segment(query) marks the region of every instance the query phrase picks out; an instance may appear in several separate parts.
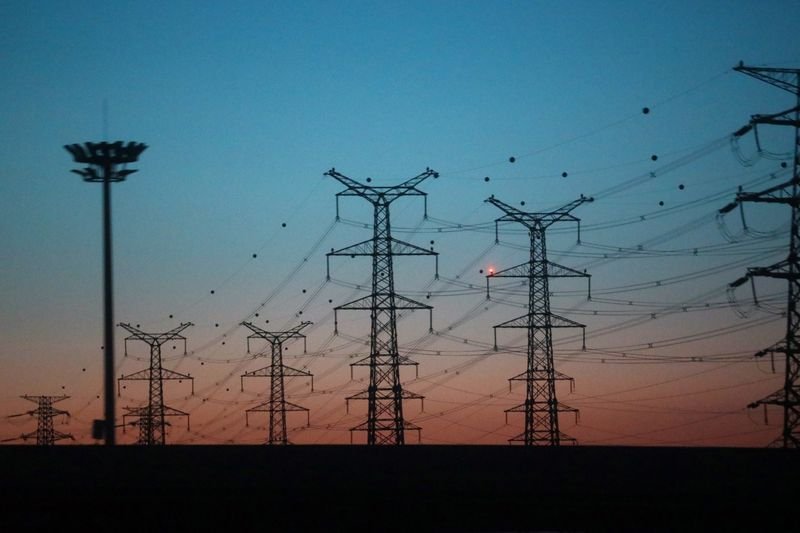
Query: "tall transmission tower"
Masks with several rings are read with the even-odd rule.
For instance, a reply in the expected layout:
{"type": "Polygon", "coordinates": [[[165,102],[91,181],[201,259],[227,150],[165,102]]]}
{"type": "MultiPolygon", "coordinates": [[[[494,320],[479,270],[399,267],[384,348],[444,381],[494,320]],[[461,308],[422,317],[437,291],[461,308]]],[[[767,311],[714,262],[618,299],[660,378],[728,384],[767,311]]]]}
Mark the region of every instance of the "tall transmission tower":
{"type": "Polygon", "coordinates": [[[511,378],[510,381],[524,381],[526,385],[526,398],[524,403],[506,410],[506,416],[510,413],[523,412],[525,417],[525,428],[523,433],[512,438],[509,442],[522,442],[526,445],[559,446],[563,440],[575,443],[575,439],[566,435],[559,430],[558,412],[573,412],[577,415],[577,410],[558,402],[556,394],[556,381],[567,380],[572,384],[574,379],[554,370],[552,328],[586,327],[583,325],[550,312],[549,278],[580,277],[590,278],[587,273],[574,270],[548,261],[546,247],[546,229],[556,222],[569,221],[580,223],[570,212],[584,202],[592,202],[592,198],[583,197],[551,212],[545,213],[527,213],[502,202],[492,196],[485,201],[502,210],[506,214],[496,220],[496,225],[501,222],[517,222],[528,228],[530,241],[530,256],[527,262],[487,275],[487,298],[489,298],[489,278],[510,277],[527,279],[529,291],[527,314],[494,326],[495,339],[494,344],[497,350],[497,328],[518,328],[527,329],[527,368],[525,372],[511,378]]]}
{"type": "Polygon", "coordinates": [[[250,339],[263,339],[271,345],[271,362],[270,366],[244,373],[241,377],[241,387],[244,391],[243,381],[245,377],[270,377],[270,394],[269,401],[246,411],[246,422],[249,426],[247,416],[252,412],[269,412],[269,430],[267,444],[274,445],[289,445],[286,417],[286,411],[305,411],[308,417],[309,409],[285,400],[284,377],[310,377],[313,392],[313,375],[309,372],[292,368],[283,364],[283,343],[290,339],[302,338],[304,342],[304,353],[306,353],[306,336],[299,332],[313,323],[305,321],[289,330],[278,332],[268,332],[248,322],[241,324],[254,332],[247,337],[247,350],[250,354],[250,339]]]}
{"type": "Polygon", "coordinates": [[[102,183],[103,211],[103,244],[104,290],[104,419],[94,421],[93,432],[97,438],[105,437],[105,444],[113,446],[115,442],[114,368],[113,289],[111,202],[111,183],[121,182],[138,170],[126,168],[128,164],[137,161],[139,156],[148,146],[142,143],[117,141],[113,143],[103,142],[65,145],[64,148],[72,155],[75,162],[89,165],[81,169],[73,169],[72,172],[81,176],[85,182],[102,183]]]}
{"type": "Polygon", "coordinates": [[[120,382],[126,380],[147,381],[149,385],[148,404],[142,407],[126,407],[127,412],[123,416],[123,428],[128,418],[137,419],[131,424],[139,426],[139,434],[137,444],[144,445],[166,445],[166,417],[186,416],[188,421],[189,414],[165,405],[163,395],[163,380],[189,380],[192,384],[192,394],[194,394],[194,384],[191,376],[162,368],[161,346],[170,341],[184,341],[184,355],[186,351],[186,338],[180,333],[193,324],[189,323],[184,323],[165,333],[147,333],[124,322],[118,325],[132,334],[125,338],[125,352],[127,356],[127,345],[130,340],[141,340],[150,346],[150,363],[149,368],[118,378],[118,395],[120,382]]]}
{"type": "Polygon", "coordinates": [[[37,446],[47,446],[54,445],[56,441],[66,439],[74,440],[74,437],[70,434],[63,433],[54,429],[54,418],[61,415],[69,416],[68,412],[54,407],[53,404],[69,398],[69,396],[40,396],[22,395],[21,398],[33,402],[37,404],[37,408],[20,414],[10,416],[9,418],[28,415],[33,416],[37,418],[37,430],[20,436],[22,440],[27,440],[35,437],[37,446]]]}
{"type": "MultiPolygon", "coordinates": [[[[324,174],[337,180],[347,188],[337,194],[337,221],[339,214],[338,200],[343,196],[358,196],[373,204],[373,237],[365,241],[327,253],[328,262],[331,256],[370,256],[372,260],[372,294],[334,308],[335,333],[339,333],[337,311],[342,310],[370,311],[370,327],[369,382],[367,390],[346,398],[348,405],[350,400],[368,400],[368,420],[350,429],[354,431],[366,431],[368,445],[385,444],[404,445],[406,430],[420,431],[419,427],[406,420],[403,415],[403,400],[424,398],[422,396],[403,389],[400,379],[400,366],[413,363],[406,357],[398,355],[397,310],[428,310],[432,321],[432,307],[415,301],[395,293],[393,256],[431,255],[437,258],[437,278],[438,274],[438,253],[396,239],[391,235],[390,206],[393,201],[404,196],[421,196],[426,200],[425,216],[427,217],[427,195],[416,187],[429,177],[438,178],[438,173],[428,168],[423,173],[400,184],[388,188],[364,185],[332,169],[324,174]]],[[[362,365],[363,361],[354,364],[362,365]]]]}
{"type": "Polygon", "coordinates": [[[770,446],[793,448],[800,448],[800,340],[797,333],[800,328],[800,310],[797,305],[800,300],[800,196],[800,69],[753,67],[741,64],[733,69],[789,92],[794,96],[795,105],[785,111],[768,115],[752,115],[749,125],[736,133],[746,132],[762,124],[794,127],[794,143],[792,177],[789,181],[758,192],[738,192],[735,201],[720,209],[720,213],[726,213],[746,202],[772,203],[788,205],[791,209],[791,217],[789,251],[787,259],[766,267],[750,267],[746,275],[729,284],[731,288],[735,288],[756,277],[764,277],[788,280],[787,320],[785,337],[775,344],[754,354],[759,357],[769,354],[781,353],[785,355],[785,375],[783,388],[749,405],[752,408],[771,405],[783,407],[783,432],[770,446]]]}

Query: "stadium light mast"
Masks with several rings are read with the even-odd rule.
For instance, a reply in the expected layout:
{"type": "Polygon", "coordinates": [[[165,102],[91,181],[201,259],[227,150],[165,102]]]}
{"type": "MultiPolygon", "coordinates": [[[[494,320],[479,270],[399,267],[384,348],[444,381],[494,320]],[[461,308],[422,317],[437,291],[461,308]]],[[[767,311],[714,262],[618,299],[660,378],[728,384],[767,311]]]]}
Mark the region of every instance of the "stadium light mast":
{"type": "Polygon", "coordinates": [[[102,183],[103,213],[104,328],[104,420],[95,420],[93,426],[93,437],[104,438],[106,446],[115,446],[114,359],[114,336],[111,207],[110,187],[112,183],[123,181],[136,170],[127,168],[127,164],[137,161],[139,156],[148,146],[142,143],[117,141],[112,143],[106,142],[64,145],[64,147],[72,156],[75,162],[88,165],[84,168],[70,170],[82,177],[85,182],[102,183]]]}

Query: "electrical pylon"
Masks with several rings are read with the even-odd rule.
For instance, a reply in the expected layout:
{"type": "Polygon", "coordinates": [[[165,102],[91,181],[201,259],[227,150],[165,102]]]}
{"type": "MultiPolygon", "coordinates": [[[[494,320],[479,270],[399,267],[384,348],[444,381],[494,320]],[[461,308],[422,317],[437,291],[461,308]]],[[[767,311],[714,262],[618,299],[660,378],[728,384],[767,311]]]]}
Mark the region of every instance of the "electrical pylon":
{"type": "Polygon", "coordinates": [[[759,192],[738,192],[735,201],[720,209],[720,213],[728,212],[745,202],[775,203],[791,206],[791,216],[789,252],[786,259],[766,267],[750,267],[746,275],[729,284],[731,288],[737,287],[756,277],[764,277],[788,280],[787,320],[785,337],[777,343],[756,353],[756,357],[778,353],[785,353],[785,380],[781,389],[760,400],[751,403],[748,407],[775,405],[783,408],[783,429],[781,434],[770,446],[789,448],[800,448],[800,341],[797,334],[800,329],[800,311],[798,307],[800,296],[800,192],[800,69],[752,67],[740,63],[735,70],[787,91],[794,96],[795,104],[792,108],[771,115],[752,115],[749,125],[742,130],[757,129],[759,124],[794,127],[794,144],[792,178],[786,182],[759,192]]]}
{"type": "Polygon", "coordinates": [[[512,438],[509,442],[522,442],[526,445],[557,446],[563,441],[576,442],[574,438],[567,436],[559,430],[558,412],[574,412],[577,416],[578,410],[558,402],[556,394],[556,381],[568,380],[572,386],[574,379],[554,370],[552,328],[585,327],[584,325],[551,313],[550,306],[549,278],[562,277],[585,277],[590,279],[589,275],[548,261],[546,249],[546,229],[555,222],[568,221],[581,222],[569,212],[585,202],[592,202],[592,198],[583,197],[551,212],[545,213],[527,213],[508,205],[492,196],[486,200],[506,213],[503,217],[496,219],[496,232],[498,222],[517,222],[528,228],[530,241],[530,259],[525,263],[487,275],[487,300],[489,296],[489,279],[501,277],[524,278],[528,280],[529,293],[527,314],[494,326],[494,346],[497,351],[497,328],[520,328],[528,330],[527,349],[527,370],[509,381],[526,381],[526,396],[525,403],[506,410],[506,418],[509,412],[523,412],[525,417],[525,428],[523,433],[512,438]]]}
{"type": "Polygon", "coordinates": [[[283,364],[282,354],[284,341],[295,338],[302,338],[304,342],[304,353],[306,353],[306,336],[299,332],[313,322],[306,321],[289,330],[280,332],[268,332],[249,322],[242,322],[242,325],[254,332],[247,337],[247,352],[250,353],[250,339],[263,339],[271,345],[271,362],[270,366],[259,369],[241,375],[241,389],[244,390],[243,381],[244,377],[270,377],[270,398],[268,402],[259,405],[246,411],[246,424],[250,425],[247,416],[252,412],[269,412],[269,430],[267,444],[274,445],[289,445],[286,417],[286,411],[305,411],[308,417],[309,409],[285,400],[284,377],[310,377],[313,392],[313,375],[309,372],[292,368],[283,364]]]}
{"type": "Polygon", "coordinates": [[[438,178],[438,173],[428,168],[423,173],[400,184],[388,188],[364,185],[332,169],[324,174],[341,182],[347,189],[337,194],[337,221],[339,216],[338,199],[342,196],[360,196],[373,205],[373,238],[329,253],[326,258],[333,256],[372,256],[372,294],[334,308],[335,333],[339,333],[337,311],[342,310],[370,311],[370,325],[369,384],[367,390],[347,398],[348,406],[350,400],[368,400],[368,420],[350,429],[352,441],[352,431],[366,431],[368,445],[386,444],[395,445],[405,444],[405,430],[421,431],[419,427],[405,419],[403,415],[403,400],[424,398],[420,395],[403,389],[400,379],[400,365],[415,363],[398,353],[397,328],[397,310],[428,310],[431,316],[429,329],[432,330],[432,307],[415,301],[395,293],[393,262],[393,256],[432,255],[437,258],[437,278],[438,274],[438,253],[393,238],[391,234],[390,203],[403,196],[422,196],[425,200],[425,216],[427,217],[427,195],[416,187],[429,177],[438,178]]]}
{"type": "Polygon", "coordinates": [[[27,415],[34,416],[37,418],[37,431],[23,434],[19,438],[26,441],[35,437],[37,446],[49,446],[54,445],[56,441],[66,439],[74,440],[73,435],[60,432],[54,429],[54,417],[61,415],[69,416],[69,412],[53,407],[53,404],[69,398],[69,396],[40,396],[22,395],[21,398],[32,402],[37,403],[37,408],[18,415],[12,415],[8,418],[27,415]]]}
{"type": "Polygon", "coordinates": [[[127,356],[127,343],[131,340],[140,340],[150,345],[150,364],[149,368],[118,378],[118,395],[120,382],[124,380],[137,380],[148,381],[149,385],[148,404],[142,407],[126,407],[127,412],[123,416],[123,429],[126,425],[126,419],[131,418],[137,419],[131,424],[139,426],[139,435],[137,444],[144,445],[166,445],[166,417],[187,416],[187,427],[189,414],[165,405],[163,397],[163,380],[189,380],[192,385],[192,394],[194,394],[194,384],[191,376],[162,368],[161,347],[165,342],[182,340],[184,344],[184,354],[186,354],[186,338],[180,333],[194,324],[185,322],[165,333],[147,333],[124,322],[118,325],[132,334],[125,338],[125,352],[127,356]]]}

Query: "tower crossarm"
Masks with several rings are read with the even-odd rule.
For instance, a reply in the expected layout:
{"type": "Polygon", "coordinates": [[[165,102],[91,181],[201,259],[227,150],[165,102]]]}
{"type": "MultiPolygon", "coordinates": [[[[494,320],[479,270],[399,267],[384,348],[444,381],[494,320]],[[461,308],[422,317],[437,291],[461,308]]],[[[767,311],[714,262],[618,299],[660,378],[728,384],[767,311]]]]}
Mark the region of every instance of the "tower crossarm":
{"type": "MultiPolygon", "coordinates": [[[[359,243],[336,250],[333,250],[325,255],[332,256],[371,256],[375,253],[374,246],[374,239],[370,239],[359,243]]],[[[439,255],[437,252],[420,247],[392,237],[391,240],[391,255],[396,256],[425,255],[439,255]]]]}
{"type": "Polygon", "coordinates": [[[749,267],[747,274],[728,284],[731,289],[738,287],[755,277],[765,277],[795,281],[800,280],[800,272],[793,268],[794,263],[791,259],[787,259],[766,267],[749,267]]]}
{"type": "MultiPolygon", "coordinates": [[[[252,408],[247,409],[246,412],[266,412],[268,413],[274,410],[274,406],[271,405],[271,402],[264,402],[252,408]]],[[[309,409],[299,405],[286,401],[284,401],[285,411],[301,411],[308,412],[309,409]]]]}
{"type": "Polygon", "coordinates": [[[387,187],[365,185],[340,173],[333,168],[323,174],[332,177],[347,187],[347,189],[337,194],[337,198],[340,196],[360,196],[366,199],[373,204],[379,203],[386,205],[390,203],[399,197],[408,195],[421,196],[426,196],[428,194],[416,188],[422,182],[430,177],[437,178],[439,174],[429,168],[420,174],[398,185],[387,187]]]}
{"type": "Polygon", "coordinates": [[[286,341],[293,338],[301,338],[305,340],[306,336],[299,331],[314,323],[309,321],[305,321],[288,330],[279,332],[269,332],[249,322],[242,322],[241,324],[254,332],[247,337],[247,349],[249,354],[250,348],[250,339],[262,339],[267,341],[271,344],[281,344],[286,341]]]}
{"type": "Polygon", "coordinates": [[[524,212],[497,199],[493,195],[484,201],[494,205],[506,213],[503,217],[498,218],[495,222],[517,222],[525,226],[530,229],[544,230],[554,223],[562,221],[568,221],[579,222],[579,220],[569,213],[582,204],[588,202],[594,201],[594,198],[582,196],[580,198],[550,212],[542,213],[532,213],[524,212]]]}
{"type": "Polygon", "coordinates": [[[565,318],[552,313],[529,313],[494,326],[494,328],[542,328],[546,327],[559,328],[568,328],[570,327],[585,328],[585,325],[565,318]],[[549,324],[544,323],[549,317],[549,324]]]}
{"type": "MultiPolygon", "coordinates": [[[[142,407],[127,407],[125,408],[127,412],[123,416],[123,424],[126,425],[125,420],[131,418],[146,419],[154,416],[155,414],[147,405],[142,407]]],[[[187,417],[187,428],[189,423],[189,413],[164,405],[162,407],[164,417],[170,417],[183,416],[187,417]]]]}
{"type": "MultiPolygon", "coordinates": [[[[374,239],[370,239],[359,243],[336,250],[332,249],[326,256],[326,279],[330,280],[330,256],[348,256],[352,257],[361,256],[373,256],[375,253],[375,246],[374,239]]],[[[420,247],[392,237],[390,239],[390,250],[392,256],[404,256],[427,255],[435,256],[436,260],[436,270],[435,276],[438,280],[438,252],[420,247]]]]}
{"type": "MultiPolygon", "coordinates": [[[[151,368],[148,368],[131,374],[121,376],[118,380],[118,395],[120,395],[120,381],[149,381],[154,378],[151,368]]],[[[185,380],[190,380],[192,387],[192,394],[194,394],[194,379],[192,376],[163,368],[159,370],[161,380],[176,380],[180,381],[185,380]]]]}
{"type": "Polygon", "coordinates": [[[334,333],[338,335],[338,312],[342,310],[360,310],[381,311],[412,310],[429,310],[429,331],[433,331],[432,322],[432,313],[433,307],[416,301],[398,294],[382,294],[378,293],[377,295],[369,295],[338,306],[334,308],[334,333]]]}
{"type": "Polygon", "coordinates": [[[792,194],[792,187],[800,185],[800,178],[796,177],[787,182],[774,186],[759,192],[741,192],[737,193],[736,198],[737,202],[783,203],[794,207],[798,206],[798,198],[792,194]]]}
{"type": "Polygon", "coordinates": [[[800,90],[800,69],[788,68],[760,67],[746,66],[741,62],[733,70],[747,75],[787,91],[793,94],[797,94],[800,90]]]}
{"type": "Polygon", "coordinates": [[[169,341],[176,340],[183,340],[185,348],[186,338],[180,333],[194,324],[190,322],[183,323],[169,331],[162,333],[146,333],[136,327],[132,326],[128,323],[121,323],[117,325],[132,334],[125,338],[126,349],[127,351],[127,342],[131,340],[140,340],[151,345],[161,345],[169,341]]]}
{"type": "Polygon", "coordinates": [[[432,306],[424,304],[398,294],[393,295],[395,300],[393,304],[389,302],[388,297],[384,298],[380,298],[381,294],[377,294],[378,305],[372,305],[372,295],[366,296],[341,305],[334,308],[334,310],[370,310],[374,309],[378,310],[399,309],[424,310],[433,310],[432,306]]]}
{"type": "Polygon", "coordinates": [[[498,351],[497,336],[497,328],[511,328],[548,331],[553,328],[582,328],[582,349],[586,350],[585,325],[560,316],[552,313],[534,313],[523,315],[494,326],[494,350],[498,351]]]}
{"type": "MultiPolygon", "coordinates": [[[[539,276],[543,275],[535,272],[531,272],[530,263],[526,262],[521,264],[486,275],[487,278],[500,277],[528,278],[532,276],[539,276]]],[[[592,277],[587,272],[583,272],[561,265],[548,261],[546,263],[546,277],[592,277]]]]}
{"type": "Polygon", "coordinates": [[[772,114],[760,114],[752,115],[751,118],[750,124],[756,125],[761,124],[787,126],[800,127],[800,122],[797,118],[797,114],[800,110],[800,106],[795,106],[787,110],[772,114]]]}
{"type": "MultiPolygon", "coordinates": [[[[285,377],[313,377],[313,375],[308,371],[297,369],[283,365],[280,370],[281,374],[285,377]]],[[[241,377],[272,377],[277,371],[273,371],[272,365],[259,369],[245,372],[241,377]]]]}

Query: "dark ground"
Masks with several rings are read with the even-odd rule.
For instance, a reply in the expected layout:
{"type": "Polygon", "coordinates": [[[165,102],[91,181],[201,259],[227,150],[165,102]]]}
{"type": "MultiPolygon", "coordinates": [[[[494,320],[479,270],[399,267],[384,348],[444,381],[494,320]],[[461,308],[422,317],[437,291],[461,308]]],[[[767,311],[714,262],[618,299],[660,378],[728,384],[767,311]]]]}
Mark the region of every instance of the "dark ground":
{"type": "Polygon", "coordinates": [[[54,447],[0,446],[1,531],[69,529],[74,525],[81,531],[262,531],[462,531],[466,532],[563,531],[800,531],[795,514],[800,496],[800,451],[774,449],[599,447],[528,448],[511,446],[426,446],[384,447],[350,446],[216,446],[116,447],[63,445],[54,447]]]}

